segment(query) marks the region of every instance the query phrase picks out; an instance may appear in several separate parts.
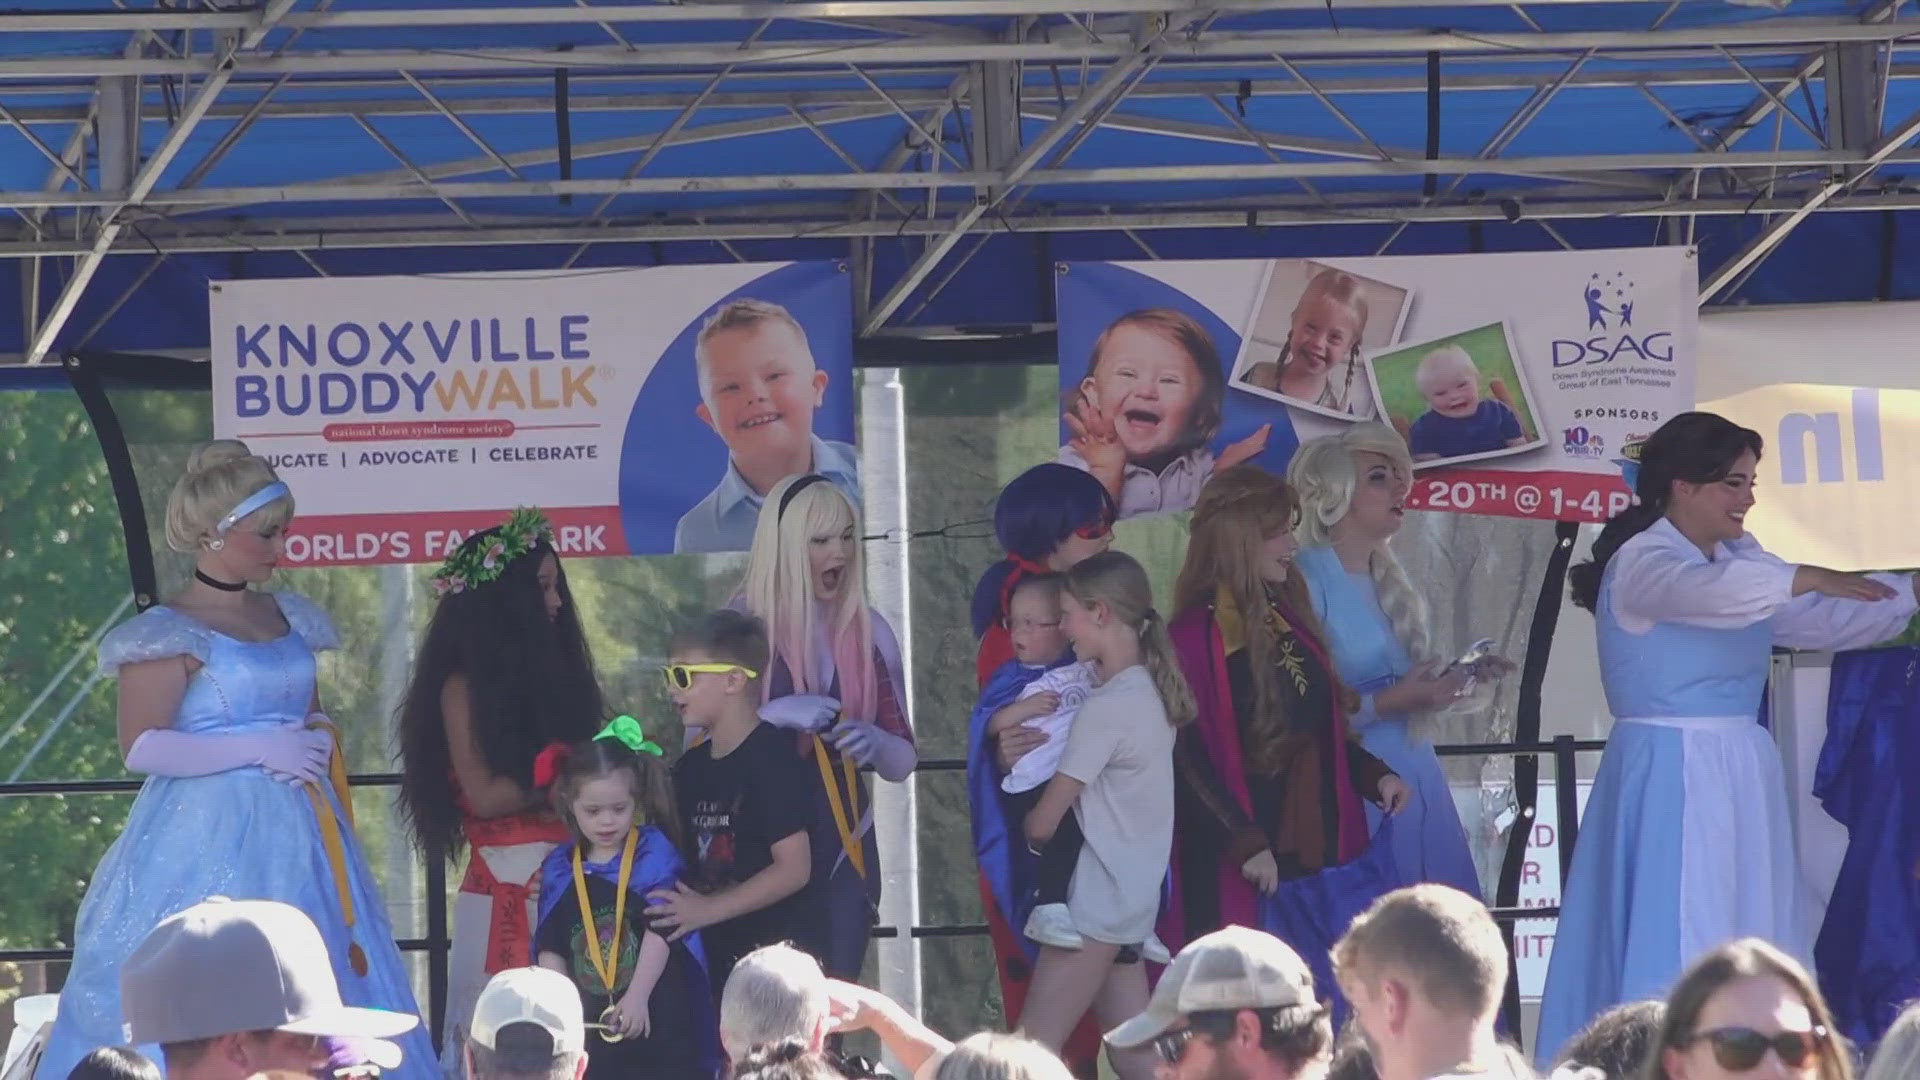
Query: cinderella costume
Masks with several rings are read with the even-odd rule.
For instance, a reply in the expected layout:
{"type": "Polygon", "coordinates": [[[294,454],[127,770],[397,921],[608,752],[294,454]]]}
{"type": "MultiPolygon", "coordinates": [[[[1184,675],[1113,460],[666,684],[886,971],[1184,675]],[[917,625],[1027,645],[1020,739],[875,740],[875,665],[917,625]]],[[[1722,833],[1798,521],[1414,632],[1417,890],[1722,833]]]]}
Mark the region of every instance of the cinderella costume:
{"type": "MultiPolygon", "coordinates": [[[[194,777],[149,776],[134,802],[124,830],[99,864],[77,915],[75,959],[60,998],[57,1018],[36,1075],[41,1080],[61,1080],[92,1049],[125,1043],[118,980],[121,964],[159,921],[210,896],[283,901],[312,917],[328,947],[344,1004],[419,1014],[376,884],[333,789],[285,783],[255,765],[194,777]],[[337,873],[347,881],[354,921],[350,926],[335,882],[337,873]],[[324,830],[315,812],[316,799],[323,802],[334,820],[324,830]],[[328,855],[329,840],[338,843],[338,863],[328,855]],[[363,955],[366,974],[356,974],[354,961],[363,955]]],[[[189,655],[202,665],[189,682],[173,721],[173,729],[198,735],[255,732],[305,719],[315,694],[315,651],[338,648],[338,636],[322,610],[291,592],[275,594],[289,631],[273,641],[251,642],[230,638],[171,608],[156,606],[116,628],[100,644],[99,671],[111,677],[125,664],[189,655]]],[[[397,1041],[405,1054],[400,1077],[435,1077],[438,1067],[426,1032],[418,1028],[397,1041]]],[[[140,1048],[158,1062],[158,1047],[140,1048]]]]}
{"type": "MultiPolygon", "coordinates": [[[[1430,882],[1448,885],[1478,898],[1481,894],[1477,869],[1445,774],[1430,743],[1410,731],[1406,716],[1379,714],[1373,696],[1393,685],[1413,668],[1412,661],[1380,604],[1371,576],[1346,570],[1331,546],[1301,547],[1294,560],[1304,578],[1315,613],[1320,620],[1340,679],[1362,696],[1362,706],[1350,721],[1364,748],[1387,765],[1408,784],[1412,798],[1393,820],[1392,839],[1397,880],[1408,882],[1430,882]]],[[[1384,814],[1370,801],[1365,806],[1370,831],[1378,833],[1384,814]]]]}

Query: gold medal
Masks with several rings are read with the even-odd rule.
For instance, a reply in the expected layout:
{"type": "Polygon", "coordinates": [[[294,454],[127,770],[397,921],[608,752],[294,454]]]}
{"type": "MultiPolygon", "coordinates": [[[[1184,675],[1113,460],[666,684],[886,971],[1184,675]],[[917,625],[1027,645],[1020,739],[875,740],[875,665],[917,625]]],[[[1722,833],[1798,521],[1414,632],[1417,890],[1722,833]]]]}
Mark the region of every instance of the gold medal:
{"type": "Polygon", "coordinates": [[[605,957],[601,952],[599,934],[589,900],[580,844],[576,843],[572,860],[572,866],[577,899],[582,921],[582,937],[588,960],[604,984],[611,1003],[600,1017],[599,1027],[602,1039],[615,1043],[625,1036],[606,1024],[610,1015],[617,1019],[617,1003],[612,1002],[617,975],[624,927],[624,912],[639,832],[637,828],[630,831],[623,848],[622,861],[617,877],[617,893],[611,937],[605,957]]]}
{"type": "Polygon", "coordinates": [[[598,1023],[591,1025],[598,1031],[600,1038],[609,1043],[616,1043],[622,1041],[625,1037],[625,1033],[618,1029],[615,1023],[619,1018],[618,1004],[610,1004],[600,1015],[598,1023]]]}

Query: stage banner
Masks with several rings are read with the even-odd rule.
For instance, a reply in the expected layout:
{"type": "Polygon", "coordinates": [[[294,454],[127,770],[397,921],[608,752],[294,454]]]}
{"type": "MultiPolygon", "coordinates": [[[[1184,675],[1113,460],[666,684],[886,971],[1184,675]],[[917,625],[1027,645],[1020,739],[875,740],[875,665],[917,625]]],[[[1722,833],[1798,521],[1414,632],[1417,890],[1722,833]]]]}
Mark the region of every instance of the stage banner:
{"type": "Polygon", "coordinates": [[[210,286],[215,432],[245,442],[277,467],[299,504],[286,552],[290,563],[313,566],[437,561],[470,532],[499,523],[515,505],[538,505],[550,515],[565,554],[599,555],[746,550],[764,491],[787,474],[821,472],[857,500],[850,279],[842,263],[805,262],[414,276],[231,281],[210,286]]]}
{"type": "Polygon", "coordinates": [[[1249,459],[1279,474],[1299,442],[1360,420],[1383,420],[1407,440],[1416,469],[1409,507],[1583,522],[1605,521],[1631,500],[1620,469],[1632,445],[1694,401],[1697,271],[1692,249],[1674,247],[1588,251],[1354,258],[1059,264],[1057,282],[1061,393],[1060,460],[1090,470],[1115,493],[1123,517],[1189,509],[1212,470],[1249,459]]]}
{"type": "MultiPolygon", "coordinates": [[[[1858,571],[1920,567],[1920,537],[1905,518],[1920,495],[1920,391],[1787,383],[1764,386],[1700,405],[1759,432],[1765,441],[1755,507],[1746,516],[1747,527],[1775,554],[1788,561],[1858,571]]],[[[1911,350],[1909,342],[1888,343],[1887,348],[1911,350]]]]}

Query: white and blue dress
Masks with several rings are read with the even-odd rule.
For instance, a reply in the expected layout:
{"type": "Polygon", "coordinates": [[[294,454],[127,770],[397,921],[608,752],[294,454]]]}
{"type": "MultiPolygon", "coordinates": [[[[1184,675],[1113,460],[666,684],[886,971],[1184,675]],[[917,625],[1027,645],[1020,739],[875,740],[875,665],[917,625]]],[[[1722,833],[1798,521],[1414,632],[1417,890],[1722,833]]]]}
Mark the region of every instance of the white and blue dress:
{"type": "MultiPolygon", "coordinates": [[[[35,1076],[43,1080],[63,1080],[82,1057],[98,1047],[125,1044],[118,978],[121,965],[159,921],[211,896],[284,901],[311,916],[326,943],[344,1004],[420,1014],[373,876],[331,788],[321,789],[339,830],[356,921],[349,929],[308,786],[288,784],[255,765],[196,777],[149,776],[133,802],[125,828],[97,867],[77,915],[74,962],[59,998],[57,1019],[35,1076]],[[364,976],[353,971],[349,949],[357,944],[367,960],[364,976]]],[[[290,630],[273,641],[250,642],[227,636],[174,609],[157,605],[109,632],[99,648],[99,669],[107,677],[126,664],[190,655],[202,665],[190,680],[172,723],[175,730],[213,734],[255,731],[305,719],[317,685],[315,651],[338,648],[338,635],[322,610],[301,596],[278,592],[275,597],[290,630]]],[[[436,1077],[437,1061],[423,1027],[397,1039],[405,1059],[393,1076],[436,1077]]],[[[158,1061],[158,1047],[141,1048],[158,1061]]]]}
{"type": "MultiPolygon", "coordinates": [[[[1378,713],[1373,696],[1393,685],[1413,668],[1413,661],[1381,606],[1374,581],[1368,573],[1348,571],[1329,545],[1300,548],[1294,563],[1303,576],[1316,616],[1320,618],[1338,675],[1345,684],[1361,695],[1361,708],[1349,721],[1365,749],[1407,782],[1411,798],[1394,820],[1391,837],[1398,880],[1405,883],[1430,882],[1445,884],[1477,897],[1481,895],[1477,869],[1445,774],[1430,742],[1410,729],[1406,715],[1378,713]]],[[[1365,805],[1370,833],[1379,832],[1383,811],[1369,800],[1365,805]]]]}
{"type": "Polygon", "coordinates": [[[1916,610],[1911,582],[1904,576],[1874,575],[1900,591],[1891,600],[1865,602],[1791,593],[1796,566],[1769,554],[1751,536],[1716,545],[1711,559],[1664,518],[1622,545],[1606,566],[1595,612],[1601,677],[1614,725],[1581,822],[1542,1001],[1536,1056],[1546,1062],[1593,1017],[1618,1003],[1664,997],[1684,967],[1704,952],[1739,936],[1763,937],[1804,961],[1811,960],[1808,898],[1799,872],[1780,757],[1770,733],[1757,722],[1774,646],[1838,651],[1872,645],[1900,633],[1916,610]]]}

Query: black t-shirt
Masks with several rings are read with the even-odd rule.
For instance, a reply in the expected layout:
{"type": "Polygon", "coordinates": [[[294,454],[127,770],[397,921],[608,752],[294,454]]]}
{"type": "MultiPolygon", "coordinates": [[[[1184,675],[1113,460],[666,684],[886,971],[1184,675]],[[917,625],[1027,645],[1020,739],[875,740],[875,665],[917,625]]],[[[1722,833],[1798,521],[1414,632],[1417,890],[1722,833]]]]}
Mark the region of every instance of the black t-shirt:
{"type": "MultiPolygon", "coordinates": [[[[685,882],[701,892],[715,892],[746,881],[772,864],[772,846],[783,839],[807,831],[819,780],[812,763],[797,756],[792,735],[762,722],[730,753],[716,760],[709,741],[686,752],[674,769],[675,786],[690,850],[685,882]]],[[[702,930],[716,994],[740,957],[764,945],[788,942],[818,956],[820,919],[812,882],[806,888],[765,908],[702,930]]]]}
{"type": "MultiPolygon", "coordinates": [[[[639,1078],[684,1078],[700,1073],[696,1020],[696,1004],[689,999],[688,988],[694,985],[694,960],[683,945],[673,945],[667,962],[648,999],[650,1034],[611,1043],[590,1032],[588,1040],[589,1080],[635,1080],[639,1078]]],[[[646,899],[629,891],[618,944],[614,988],[611,996],[586,947],[578,900],[570,883],[567,897],[557,903],[536,932],[536,946],[541,953],[554,953],[567,959],[570,977],[580,991],[587,1019],[593,1022],[630,984],[638,961],[646,899]]],[[[612,936],[618,889],[617,884],[589,874],[585,883],[603,958],[612,936]]]]}

